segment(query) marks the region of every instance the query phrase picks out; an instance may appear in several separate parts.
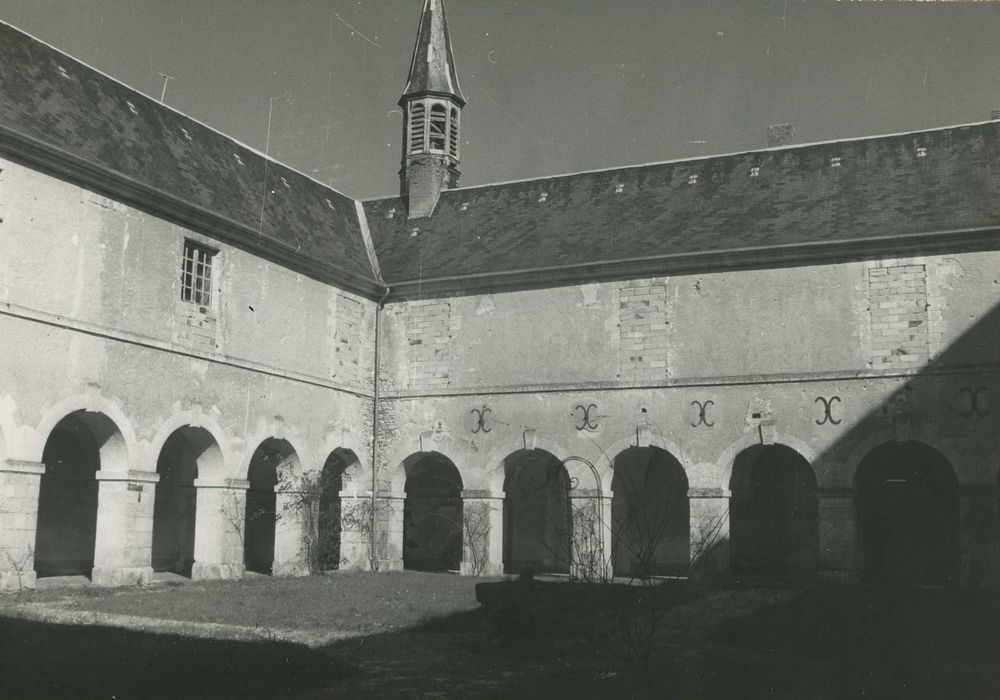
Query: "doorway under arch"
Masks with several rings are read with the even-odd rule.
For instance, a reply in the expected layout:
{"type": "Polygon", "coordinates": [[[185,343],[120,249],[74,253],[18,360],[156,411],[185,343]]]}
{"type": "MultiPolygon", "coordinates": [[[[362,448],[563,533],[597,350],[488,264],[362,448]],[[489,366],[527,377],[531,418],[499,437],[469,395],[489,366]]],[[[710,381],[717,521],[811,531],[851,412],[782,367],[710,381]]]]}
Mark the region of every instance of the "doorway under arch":
{"type": "Polygon", "coordinates": [[[641,577],[663,575],[680,575],[687,572],[690,554],[688,483],[686,473],[678,460],[668,452],[656,447],[630,447],[614,459],[614,475],[612,481],[612,559],[614,576],[641,577]]]}
{"type": "Polygon", "coordinates": [[[404,568],[427,571],[456,571],[460,569],[462,558],[462,525],[463,519],[462,480],[458,469],[450,459],[437,452],[426,452],[413,455],[403,462],[406,474],[404,507],[403,558],[404,568]]]}
{"type": "Polygon", "coordinates": [[[816,479],[809,462],[795,450],[784,445],[755,445],[741,452],[735,460],[731,479],[730,530],[733,574],[745,580],[763,580],[775,582],[802,582],[814,576],[818,565],[818,503],[816,479]]]}
{"type": "Polygon", "coordinates": [[[942,454],[926,444],[912,441],[884,443],[867,454],[859,466],[856,476],[864,557],[864,582],[879,585],[913,585],[944,586],[957,584],[958,532],[959,528],[957,480],[952,466],[942,454]]]}
{"type": "Polygon", "coordinates": [[[275,558],[275,541],[277,518],[277,499],[276,490],[280,478],[293,468],[292,464],[297,458],[295,451],[286,440],[275,438],[268,438],[256,449],[249,465],[248,474],[249,487],[247,491],[244,527],[244,555],[246,570],[271,575],[275,558]]]}
{"type": "Polygon", "coordinates": [[[519,450],[504,459],[504,573],[515,574],[527,566],[539,573],[568,573],[571,559],[572,525],[570,494],[570,480],[565,467],[559,459],[544,450],[519,450]]]}
{"type": "Polygon", "coordinates": [[[346,472],[359,463],[358,457],[350,449],[340,448],[330,453],[325,462],[319,477],[319,499],[317,533],[315,557],[318,570],[323,571],[339,569],[341,561],[342,527],[342,507],[340,495],[344,488],[344,477],[346,472]]]}
{"type": "Polygon", "coordinates": [[[190,577],[194,559],[197,493],[194,482],[199,477],[199,467],[203,462],[211,461],[221,468],[221,451],[210,433],[202,428],[187,426],[173,432],[164,443],[157,460],[157,472],[160,478],[155,488],[151,562],[154,572],[170,572],[190,577]]]}
{"type": "Polygon", "coordinates": [[[81,410],[67,415],[54,426],[44,446],[42,460],[46,467],[40,482],[38,514],[34,554],[36,574],[40,577],[72,575],[91,576],[94,563],[98,506],[98,484],[95,474],[101,469],[127,469],[124,441],[116,425],[105,414],[81,410]]]}

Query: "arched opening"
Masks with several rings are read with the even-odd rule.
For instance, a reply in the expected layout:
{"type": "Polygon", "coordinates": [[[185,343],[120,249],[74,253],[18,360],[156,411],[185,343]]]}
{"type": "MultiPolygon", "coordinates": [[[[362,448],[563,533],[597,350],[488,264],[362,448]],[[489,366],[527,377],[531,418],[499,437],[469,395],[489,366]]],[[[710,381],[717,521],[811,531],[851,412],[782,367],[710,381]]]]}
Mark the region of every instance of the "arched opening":
{"type": "Polygon", "coordinates": [[[818,561],[818,505],[816,480],[809,462],[793,449],[783,445],[755,445],[741,452],[735,460],[731,479],[730,526],[733,573],[744,580],[760,579],[779,582],[793,582],[806,580],[815,574],[818,561]]]}
{"type": "Polygon", "coordinates": [[[154,572],[170,572],[190,577],[194,558],[197,493],[194,483],[199,474],[199,465],[211,461],[221,465],[221,451],[210,433],[203,428],[185,427],[173,432],[164,443],[157,461],[157,472],[160,478],[155,488],[155,494],[151,559],[154,572]]]}
{"type": "Polygon", "coordinates": [[[450,153],[451,157],[457,159],[459,151],[459,110],[456,108],[452,108],[450,114],[449,143],[450,153]]]}
{"type": "Polygon", "coordinates": [[[857,487],[860,509],[864,557],[864,581],[878,585],[948,585],[957,583],[958,516],[957,479],[948,460],[931,447],[917,442],[888,442],[874,449],[862,460],[857,473],[857,487]]]}
{"type": "Polygon", "coordinates": [[[457,468],[447,457],[435,452],[427,452],[410,456],[404,463],[406,477],[404,511],[403,556],[404,568],[428,571],[455,571],[460,568],[462,557],[462,481],[457,468]]]}
{"type": "Polygon", "coordinates": [[[275,539],[277,519],[277,507],[276,488],[281,477],[290,474],[291,462],[296,459],[295,451],[287,441],[270,437],[257,448],[251,460],[248,472],[249,487],[247,491],[244,530],[244,555],[246,570],[271,575],[275,558],[275,539]]]}
{"type": "Polygon", "coordinates": [[[127,468],[124,440],[114,423],[104,414],[85,411],[77,411],[63,418],[51,431],[44,447],[42,460],[46,467],[40,483],[38,515],[34,555],[36,572],[39,577],[70,575],[90,576],[94,565],[98,503],[98,483],[94,475],[103,467],[110,470],[127,468]]]}
{"type": "Polygon", "coordinates": [[[522,567],[529,566],[536,572],[568,573],[571,558],[572,524],[569,477],[563,464],[553,455],[542,450],[520,450],[504,459],[504,568],[506,573],[518,573],[522,567]]]}
{"type": "Polygon", "coordinates": [[[410,153],[418,153],[424,151],[425,117],[425,104],[419,103],[412,103],[410,107],[409,130],[408,136],[410,153]]]}
{"type": "Polygon", "coordinates": [[[433,152],[445,153],[446,149],[447,113],[446,107],[438,102],[432,105],[430,112],[429,149],[433,152]]]}
{"type": "Polygon", "coordinates": [[[328,456],[319,477],[319,495],[317,533],[315,557],[318,569],[324,571],[339,569],[341,560],[342,512],[340,492],[344,490],[344,478],[347,471],[358,464],[358,459],[353,451],[346,449],[337,449],[328,456]]]}
{"type": "Polygon", "coordinates": [[[619,454],[614,461],[614,474],[612,482],[612,547],[613,569],[616,576],[643,577],[654,575],[681,575],[687,572],[690,554],[688,483],[686,474],[680,462],[667,451],[654,447],[632,447],[619,454]]]}

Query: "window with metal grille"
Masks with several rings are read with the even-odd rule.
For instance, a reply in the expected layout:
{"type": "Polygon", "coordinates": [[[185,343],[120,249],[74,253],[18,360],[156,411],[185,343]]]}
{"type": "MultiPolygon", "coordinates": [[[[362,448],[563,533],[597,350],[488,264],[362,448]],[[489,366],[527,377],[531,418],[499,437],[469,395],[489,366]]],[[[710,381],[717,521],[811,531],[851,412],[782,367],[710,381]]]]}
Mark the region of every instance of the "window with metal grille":
{"type": "Polygon", "coordinates": [[[432,106],[430,114],[430,137],[429,146],[431,151],[441,152],[445,152],[446,146],[447,110],[442,104],[436,104],[432,106]]]}
{"type": "Polygon", "coordinates": [[[454,158],[458,159],[459,137],[459,111],[454,108],[451,111],[450,130],[449,135],[450,139],[450,155],[454,158]]]}
{"type": "Polygon", "coordinates": [[[417,103],[412,105],[410,110],[409,131],[409,152],[413,153],[424,151],[425,108],[423,104],[417,103]]]}
{"type": "Polygon", "coordinates": [[[216,251],[190,241],[185,241],[182,265],[182,276],[181,297],[183,301],[206,307],[211,306],[212,271],[213,261],[216,251]]]}

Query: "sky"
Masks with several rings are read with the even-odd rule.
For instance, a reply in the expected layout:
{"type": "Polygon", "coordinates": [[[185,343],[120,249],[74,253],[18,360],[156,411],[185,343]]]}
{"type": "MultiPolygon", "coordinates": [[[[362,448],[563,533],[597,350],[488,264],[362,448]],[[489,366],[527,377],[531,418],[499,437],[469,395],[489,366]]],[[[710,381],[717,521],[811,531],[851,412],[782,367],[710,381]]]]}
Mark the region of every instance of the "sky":
{"type": "MultiPolygon", "coordinates": [[[[462,89],[469,103],[462,114],[462,186],[764,148],[767,124],[792,122],[800,143],[892,133],[987,120],[1000,105],[1000,2],[838,2],[834,0],[445,0],[462,89]]],[[[165,103],[351,196],[365,199],[397,193],[402,116],[396,104],[406,79],[423,0],[0,0],[0,18],[156,99],[167,76],[165,103]]]]}

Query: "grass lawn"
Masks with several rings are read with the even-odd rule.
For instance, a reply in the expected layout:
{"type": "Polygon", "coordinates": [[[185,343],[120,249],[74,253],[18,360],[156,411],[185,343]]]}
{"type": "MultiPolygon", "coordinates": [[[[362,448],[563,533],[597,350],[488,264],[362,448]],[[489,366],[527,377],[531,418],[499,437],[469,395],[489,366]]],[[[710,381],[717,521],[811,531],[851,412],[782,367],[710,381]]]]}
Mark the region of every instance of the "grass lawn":
{"type": "Polygon", "coordinates": [[[324,576],[293,578],[254,577],[242,580],[194,582],[177,585],[161,584],[143,588],[116,589],[82,588],[21,593],[2,602],[8,603],[48,603],[67,610],[89,611],[193,622],[217,623],[270,629],[377,633],[409,628],[433,618],[447,617],[476,610],[475,584],[485,579],[406,571],[385,573],[339,572],[324,576]]]}
{"type": "Polygon", "coordinates": [[[711,654],[711,663],[717,670],[721,696],[738,688],[744,697],[805,697],[811,691],[824,690],[824,697],[915,698],[1000,698],[1000,601],[995,594],[936,591],[913,591],[890,598],[885,592],[846,588],[817,590],[796,599],[768,607],[724,623],[716,630],[715,641],[724,645],[711,654]]]}

